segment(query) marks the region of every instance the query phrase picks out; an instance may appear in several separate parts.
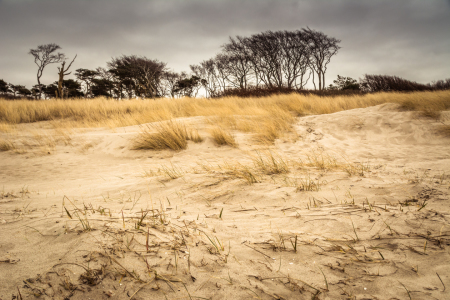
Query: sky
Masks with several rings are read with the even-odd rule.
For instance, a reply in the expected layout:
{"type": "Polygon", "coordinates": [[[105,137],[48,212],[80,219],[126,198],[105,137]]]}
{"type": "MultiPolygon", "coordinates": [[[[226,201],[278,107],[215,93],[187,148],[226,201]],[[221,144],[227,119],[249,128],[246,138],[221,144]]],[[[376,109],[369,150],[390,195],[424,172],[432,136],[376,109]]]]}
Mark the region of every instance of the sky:
{"type": "MultiPolygon", "coordinates": [[[[62,47],[61,52],[71,59],[78,54],[71,71],[81,68],[93,69],[106,66],[106,62],[121,55],[139,55],[165,62],[168,68],[178,72],[189,71],[189,66],[214,57],[231,36],[248,36],[269,30],[296,30],[309,27],[341,40],[339,53],[331,60],[326,75],[326,85],[330,84],[339,75],[357,79],[366,74],[396,75],[414,81],[425,83],[450,77],[450,0],[0,0],[0,78],[10,83],[25,85],[29,88],[37,82],[36,77],[37,69],[29,50],[42,44],[55,43],[62,47]]],[[[57,64],[46,66],[41,82],[47,84],[57,81],[57,64]]]]}

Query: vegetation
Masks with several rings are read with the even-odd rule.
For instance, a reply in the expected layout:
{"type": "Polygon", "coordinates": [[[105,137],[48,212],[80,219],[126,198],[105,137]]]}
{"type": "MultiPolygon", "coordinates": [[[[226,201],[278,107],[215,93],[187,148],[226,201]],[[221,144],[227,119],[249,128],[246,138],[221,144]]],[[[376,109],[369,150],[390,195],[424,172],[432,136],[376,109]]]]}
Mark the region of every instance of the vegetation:
{"type": "Polygon", "coordinates": [[[146,149],[157,150],[165,149],[178,150],[186,149],[188,140],[191,140],[197,143],[204,140],[199,136],[198,131],[188,130],[184,124],[170,120],[171,121],[157,123],[156,125],[150,126],[146,126],[138,136],[134,142],[133,149],[138,150],[146,149]],[[151,131],[157,131],[155,133],[151,131]]]}
{"type": "Polygon", "coordinates": [[[220,127],[216,127],[211,130],[211,134],[215,143],[220,146],[225,146],[227,145],[233,147],[237,147],[237,144],[233,135],[229,132],[220,127]]]}
{"type": "Polygon", "coordinates": [[[66,66],[67,57],[63,53],[55,52],[62,48],[54,43],[42,45],[29,51],[38,67],[37,76],[37,84],[30,90],[12,90],[13,85],[9,83],[9,88],[5,88],[6,82],[0,82],[0,91],[3,95],[27,97],[37,100],[43,98],[59,98],[78,97],[81,93],[84,98],[91,98],[101,96],[118,99],[174,97],[195,97],[201,88],[208,97],[218,97],[230,88],[238,88],[244,90],[251,88],[277,88],[302,89],[311,77],[315,87],[318,79],[318,90],[325,90],[325,72],[332,57],[338,53],[340,40],[308,28],[294,31],[269,31],[245,37],[230,38],[230,42],[222,46],[222,52],[212,59],[190,66],[191,74],[183,72],[177,73],[168,69],[166,63],[143,56],[125,55],[111,59],[107,64],[107,68],[99,68],[92,70],[81,68],[77,69],[75,75],[80,86],[73,95],[68,94],[64,79],[76,57],[66,66]],[[40,82],[46,65],[55,63],[61,64],[59,68],[57,90],[40,82]]]}
{"type": "Polygon", "coordinates": [[[239,130],[254,127],[255,122],[260,123],[269,119],[273,120],[279,125],[271,125],[285,129],[293,115],[326,114],[350,109],[367,107],[387,103],[398,103],[405,109],[419,111],[441,111],[450,109],[450,91],[437,91],[435,92],[396,93],[382,93],[347,96],[321,97],[314,95],[289,94],[285,95],[273,95],[269,97],[253,98],[228,97],[215,99],[193,98],[146,100],[115,101],[103,97],[85,100],[81,99],[75,99],[68,101],[61,100],[37,101],[18,100],[14,101],[0,100],[0,124],[14,124],[44,121],[53,121],[55,126],[96,127],[108,126],[113,127],[142,124],[182,117],[203,116],[209,117],[218,116],[236,118],[231,120],[239,130]]]}

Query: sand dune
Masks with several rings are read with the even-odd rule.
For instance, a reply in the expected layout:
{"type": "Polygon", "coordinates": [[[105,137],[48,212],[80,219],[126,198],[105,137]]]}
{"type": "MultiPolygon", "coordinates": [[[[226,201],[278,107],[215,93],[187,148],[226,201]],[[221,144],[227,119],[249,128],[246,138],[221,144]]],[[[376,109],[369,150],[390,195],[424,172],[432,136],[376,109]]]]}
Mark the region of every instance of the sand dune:
{"type": "Polygon", "coordinates": [[[269,147],[252,143],[252,133],[233,132],[239,147],[217,147],[207,131],[214,126],[203,117],[181,118],[189,127],[196,128],[205,139],[202,143],[189,142],[187,150],[178,151],[131,150],[132,141],[141,130],[140,126],[75,130],[68,137],[51,135],[46,126],[21,125],[15,134],[3,133],[19,142],[27,139],[33,130],[40,133],[40,140],[53,140],[53,147],[38,143],[20,155],[12,151],[0,152],[0,299],[32,299],[38,296],[43,299],[252,299],[447,299],[450,287],[450,140],[436,134],[436,127],[450,121],[450,112],[443,112],[439,121],[422,117],[415,112],[400,111],[397,103],[298,118],[291,131],[269,147]]]}

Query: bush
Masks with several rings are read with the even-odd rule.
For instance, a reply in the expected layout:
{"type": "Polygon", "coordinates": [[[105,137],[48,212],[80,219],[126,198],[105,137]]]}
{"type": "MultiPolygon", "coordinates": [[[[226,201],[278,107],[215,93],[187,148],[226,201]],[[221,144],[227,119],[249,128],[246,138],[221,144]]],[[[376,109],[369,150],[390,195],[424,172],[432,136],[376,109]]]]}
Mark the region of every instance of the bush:
{"type": "Polygon", "coordinates": [[[347,95],[355,95],[366,94],[358,90],[346,89],[348,90],[341,90],[329,89],[318,91],[320,90],[310,90],[298,89],[285,87],[277,88],[279,87],[270,88],[250,87],[246,89],[234,88],[236,89],[228,89],[223,92],[219,94],[214,98],[229,97],[240,97],[244,98],[253,97],[267,97],[272,95],[283,94],[290,94],[295,93],[303,95],[313,95],[327,97],[331,97],[347,95]]]}
{"type": "Polygon", "coordinates": [[[433,89],[436,90],[449,90],[450,88],[450,78],[447,78],[449,79],[435,81],[428,85],[433,89]]]}
{"type": "Polygon", "coordinates": [[[406,91],[429,91],[434,89],[430,86],[411,81],[395,76],[381,75],[370,75],[366,74],[362,80],[360,80],[360,86],[363,91],[368,92],[406,91]]]}

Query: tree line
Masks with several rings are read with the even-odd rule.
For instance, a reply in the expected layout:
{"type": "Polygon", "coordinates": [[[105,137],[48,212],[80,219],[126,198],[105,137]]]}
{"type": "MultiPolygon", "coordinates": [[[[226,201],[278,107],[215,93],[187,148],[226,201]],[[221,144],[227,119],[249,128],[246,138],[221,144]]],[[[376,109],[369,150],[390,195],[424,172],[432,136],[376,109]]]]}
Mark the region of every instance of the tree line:
{"type": "Polygon", "coordinates": [[[433,90],[450,88],[450,79],[440,81],[425,85],[406,80],[395,76],[373,75],[366,75],[358,81],[349,77],[340,76],[330,85],[326,85],[325,74],[333,56],[338,53],[340,40],[329,36],[322,32],[307,28],[294,31],[267,31],[246,37],[238,36],[229,38],[228,42],[222,45],[221,50],[215,57],[190,66],[190,72],[175,72],[169,69],[166,63],[158,60],[136,55],[123,55],[112,59],[106,63],[106,68],[87,69],[81,68],[75,70],[74,75],[76,79],[64,79],[72,73],[70,69],[77,56],[70,60],[65,54],[58,52],[62,47],[53,43],[39,46],[29,52],[38,68],[36,76],[37,84],[29,89],[22,85],[16,85],[0,80],[0,95],[13,97],[26,97],[34,99],[63,98],[75,97],[92,98],[102,96],[116,99],[176,97],[195,97],[200,93],[209,97],[218,97],[230,95],[264,95],[268,93],[303,91],[309,81],[316,91],[350,90],[368,92],[403,90],[433,90]],[[59,64],[57,80],[49,85],[41,84],[41,78],[46,67],[51,64],[59,64]]]}

